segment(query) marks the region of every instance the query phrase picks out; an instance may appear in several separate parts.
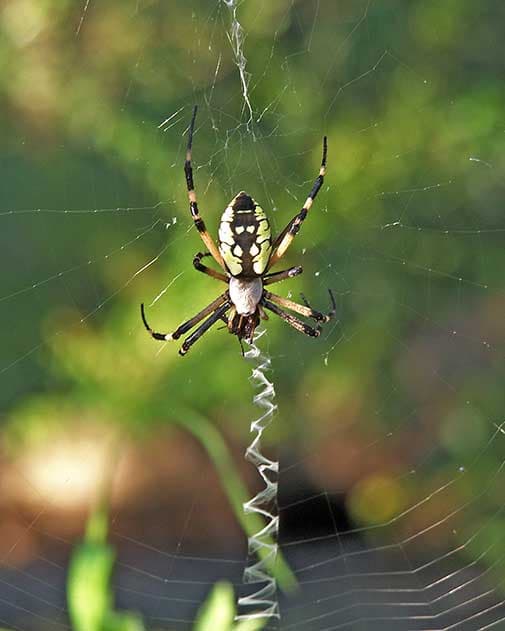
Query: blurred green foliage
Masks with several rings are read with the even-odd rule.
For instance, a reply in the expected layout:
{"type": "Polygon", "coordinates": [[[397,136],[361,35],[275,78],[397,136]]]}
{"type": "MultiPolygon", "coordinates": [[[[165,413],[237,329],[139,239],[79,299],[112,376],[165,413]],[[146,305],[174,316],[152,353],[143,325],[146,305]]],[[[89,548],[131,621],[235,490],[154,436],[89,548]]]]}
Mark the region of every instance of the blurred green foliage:
{"type": "MultiPolygon", "coordinates": [[[[106,1],[88,4],[51,0],[10,0],[0,10],[0,112],[8,123],[2,131],[2,242],[3,264],[1,321],[3,432],[7,448],[13,457],[34,442],[49,441],[78,418],[116,427],[140,439],[167,424],[183,425],[195,434],[202,417],[234,439],[245,442],[251,416],[249,370],[234,340],[221,330],[207,334],[183,361],[171,345],[160,350],[141,327],[138,305],[162,294],[147,314],[157,329],[170,330],[218,295],[219,284],[192,271],[192,257],[202,246],[188,216],[183,171],[185,132],[193,103],[201,105],[194,145],[195,177],[203,215],[214,235],[222,208],[239,189],[248,190],[271,215],[273,227],[279,231],[299,208],[317,172],[322,133],[329,137],[328,179],[285,264],[303,264],[305,273],[281,291],[304,292],[318,306],[326,300],[326,286],[339,294],[339,323],[314,343],[272,319],[268,323],[268,348],[274,358],[274,377],[281,413],[269,439],[303,454],[313,479],[329,490],[349,492],[351,513],[360,524],[381,524],[436,486],[461,463],[478,462],[457,486],[456,506],[483,487],[501,461],[494,443],[481,455],[505,409],[503,303],[498,293],[503,285],[503,122],[502,39],[505,5],[461,0],[342,2],[248,0],[239,5],[255,120],[248,123],[229,35],[230,15],[224,3],[199,0],[166,2],[106,1]],[[318,453],[324,462],[327,447],[332,467],[314,463],[307,454],[318,453]],[[398,481],[398,473],[418,468],[423,476],[398,481]],[[366,451],[394,434],[396,444],[366,451]]],[[[108,582],[114,554],[100,547],[96,569],[103,577],[96,616],[110,608],[108,582]]],[[[495,494],[482,499],[469,531],[502,502],[495,494]]],[[[82,551],[92,572],[95,561],[88,541],[82,551]]]]}
{"type": "Polygon", "coordinates": [[[98,510],[90,517],[84,541],[74,550],[69,568],[67,587],[67,596],[69,613],[74,631],[144,631],[145,627],[139,617],[129,613],[115,611],[114,607],[111,580],[115,559],[115,553],[113,549],[107,542],[107,514],[102,510],[98,510]]]}
{"type": "MultiPolygon", "coordinates": [[[[57,406],[69,401],[107,409],[111,416],[144,429],[174,398],[224,421],[242,417],[249,390],[236,345],[217,331],[207,336],[183,363],[171,347],[154,359],[155,348],[140,326],[138,304],[175,282],[148,314],[155,324],[169,330],[217,294],[217,284],[192,272],[191,258],[202,245],[190,228],[182,173],[184,133],[193,101],[202,104],[195,145],[196,177],[204,213],[214,233],[222,207],[240,187],[252,192],[270,212],[276,228],[282,227],[299,206],[317,169],[321,132],[329,134],[330,155],[328,183],[287,260],[305,263],[305,275],[290,285],[291,292],[302,288],[319,306],[329,285],[339,292],[341,329],[331,332],[327,342],[300,339],[275,320],[269,323],[272,352],[281,355],[292,341],[299,370],[282,357],[274,365],[285,418],[296,419],[282,429],[282,437],[302,434],[305,441],[335,420],[313,402],[327,399],[326,383],[337,384],[339,399],[359,399],[364,419],[375,415],[396,379],[395,395],[377,422],[385,424],[416,403],[416,394],[395,374],[402,354],[394,339],[405,339],[424,317],[443,322],[462,290],[470,302],[487,297],[471,285],[498,283],[502,249],[493,236],[486,239],[486,261],[477,256],[475,239],[444,235],[437,228],[488,227],[499,224],[498,192],[493,173],[468,161],[473,154],[483,155],[498,173],[503,162],[499,129],[503,107],[495,54],[502,6],[489,4],[485,14],[472,2],[377,3],[366,15],[366,27],[349,34],[365,13],[354,3],[322,3],[313,29],[315,3],[249,1],[241,6],[253,102],[258,112],[268,109],[254,125],[255,141],[245,127],[236,68],[227,38],[229,12],[220,3],[151,3],[140,12],[133,3],[103,2],[83,14],[81,6],[67,2],[26,2],[22,4],[29,17],[20,18],[13,0],[3,12],[0,87],[4,112],[11,122],[4,137],[4,211],[43,208],[87,211],[80,215],[14,213],[3,218],[5,243],[18,244],[3,251],[16,274],[2,280],[10,309],[3,309],[4,403],[16,403],[24,392],[52,392],[57,406]],[[147,207],[145,211],[91,212],[115,207],[147,207]],[[140,275],[132,276],[161,250],[162,258],[140,275]],[[170,129],[158,131],[159,122],[177,112],[170,129]],[[380,229],[400,219],[405,228],[380,229]],[[303,64],[288,61],[299,50],[303,64]],[[328,41],[336,42],[331,56],[326,49],[328,41]],[[330,350],[328,368],[321,359],[330,350]],[[117,414],[118,404],[130,412],[117,414]],[[42,342],[41,352],[29,352],[42,342]],[[176,216],[178,223],[163,229],[176,216]]],[[[496,403],[493,381],[483,378],[477,385],[496,403]]]]}
{"type": "MultiPolygon", "coordinates": [[[[107,542],[107,514],[103,508],[97,510],[90,516],[84,541],[75,549],[70,564],[67,585],[67,597],[70,617],[74,631],[146,631],[140,616],[127,612],[114,611],[113,594],[111,581],[115,558],[115,551],[107,542]]],[[[264,627],[266,620],[261,618],[235,622],[236,609],[234,592],[232,586],[223,582],[216,585],[199,612],[194,627],[194,631],[258,631],[264,627]]]]}
{"type": "Polygon", "coordinates": [[[235,603],[235,596],[231,585],[223,582],[217,584],[206,602],[202,607],[195,623],[195,631],[214,631],[218,629],[221,631],[258,631],[266,626],[267,619],[263,618],[235,621],[236,610],[235,603]]]}

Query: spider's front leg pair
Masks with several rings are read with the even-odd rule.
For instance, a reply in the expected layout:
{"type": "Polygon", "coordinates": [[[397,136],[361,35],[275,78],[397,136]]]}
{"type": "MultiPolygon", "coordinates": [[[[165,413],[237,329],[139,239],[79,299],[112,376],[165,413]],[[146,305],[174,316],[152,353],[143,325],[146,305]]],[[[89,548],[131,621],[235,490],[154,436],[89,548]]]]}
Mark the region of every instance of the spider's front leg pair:
{"type": "Polygon", "coordinates": [[[190,210],[194,223],[200,235],[210,254],[222,269],[226,272],[224,261],[212,237],[208,231],[204,222],[200,215],[198,206],[193,177],[192,160],[192,146],[194,130],[198,106],[194,105],[193,113],[189,128],[188,139],[184,169],[190,210]]]}
{"type": "MultiPolygon", "coordinates": [[[[215,278],[227,282],[230,277],[222,256],[200,215],[194,184],[192,162],[192,144],[197,111],[197,106],[195,105],[189,128],[188,141],[184,168],[191,216],[202,239],[208,250],[208,254],[198,253],[193,260],[195,268],[215,278]],[[208,255],[212,256],[224,273],[218,272],[201,264],[201,259],[208,255]]],[[[266,272],[272,268],[286,253],[298,232],[323,184],[326,171],[328,145],[326,136],[324,136],[322,158],[319,173],[301,210],[292,219],[276,238],[272,247],[272,253],[268,262],[266,272]]],[[[297,267],[274,274],[265,274],[262,284],[268,284],[294,276],[301,272],[301,268],[297,267]],[[293,272],[299,268],[300,272],[293,272]]]]}

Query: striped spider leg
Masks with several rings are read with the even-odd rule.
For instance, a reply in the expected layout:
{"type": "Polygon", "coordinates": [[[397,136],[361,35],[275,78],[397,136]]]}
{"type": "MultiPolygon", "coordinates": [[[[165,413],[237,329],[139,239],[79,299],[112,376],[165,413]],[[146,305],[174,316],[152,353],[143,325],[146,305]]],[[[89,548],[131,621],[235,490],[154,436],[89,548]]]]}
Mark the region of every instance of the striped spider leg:
{"type": "Polygon", "coordinates": [[[268,265],[268,269],[275,265],[285,254],[294,239],[307,215],[324,181],[324,177],[326,173],[327,149],[327,137],[323,136],[323,151],[321,165],[318,177],[317,177],[301,211],[296,215],[293,218],[282,232],[277,237],[272,247],[272,254],[268,265]]]}
{"type": "Polygon", "coordinates": [[[194,129],[198,106],[194,105],[193,113],[189,128],[188,137],[188,141],[184,169],[188,195],[191,216],[198,231],[209,252],[221,268],[225,269],[224,261],[213,239],[209,233],[202,218],[200,216],[194,184],[192,164],[192,146],[194,129]]]}
{"type": "Polygon", "coordinates": [[[164,341],[169,341],[176,340],[188,332],[208,316],[209,316],[192,334],[185,339],[179,351],[180,355],[184,355],[189,349],[211,326],[224,317],[226,312],[231,306],[228,292],[226,291],[193,317],[182,324],[172,333],[160,333],[153,330],[148,323],[145,314],[144,303],[141,304],[141,314],[143,323],[146,329],[155,340],[164,341]]]}

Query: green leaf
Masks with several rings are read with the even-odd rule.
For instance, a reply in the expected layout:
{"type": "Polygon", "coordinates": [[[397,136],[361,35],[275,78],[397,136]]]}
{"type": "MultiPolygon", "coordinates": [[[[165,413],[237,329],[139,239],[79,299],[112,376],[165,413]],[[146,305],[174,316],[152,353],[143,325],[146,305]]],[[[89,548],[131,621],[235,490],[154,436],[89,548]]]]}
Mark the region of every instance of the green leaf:
{"type": "Polygon", "coordinates": [[[222,582],[215,584],[214,588],[198,613],[195,624],[194,631],[232,631],[235,612],[234,594],[232,586],[229,583],[222,582]]]}
{"type": "Polygon", "coordinates": [[[110,580],[115,559],[115,553],[112,547],[105,544],[95,543],[83,543],[77,547],[71,559],[67,584],[67,598],[70,617],[74,631],[102,631],[105,619],[112,606],[112,594],[110,588],[110,580]]]}
{"type": "Polygon", "coordinates": [[[268,622],[268,618],[256,618],[258,619],[244,620],[240,621],[233,627],[233,631],[258,631],[264,628],[268,622]]]}
{"type": "Polygon", "coordinates": [[[140,616],[128,612],[117,612],[113,610],[113,594],[110,584],[116,556],[113,548],[106,543],[108,528],[108,520],[106,511],[103,507],[94,511],[88,520],[84,542],[77,547],[71,559],[67,584],[67,597],[70,616],[74,631],[146,631],[140,616]]]}
{"type": "Polygon", "coordinates": [[[225,582],[221,582],[216,584],[206,601],[198,613],[194,628],[194,631],[258,631],[264,627],[269,620],[266,618],[260,618],[252,620],[245,620],[234,623],[235,616],[236,612],[234,591],[231,585],[225,582]]]}
{"type": "Polygon", "coordinates": [[[137,615],[128,612],[124,613],[110,612],[105,620],[101,631],[145,631],[145,628],[141,618],[137,615]]]}

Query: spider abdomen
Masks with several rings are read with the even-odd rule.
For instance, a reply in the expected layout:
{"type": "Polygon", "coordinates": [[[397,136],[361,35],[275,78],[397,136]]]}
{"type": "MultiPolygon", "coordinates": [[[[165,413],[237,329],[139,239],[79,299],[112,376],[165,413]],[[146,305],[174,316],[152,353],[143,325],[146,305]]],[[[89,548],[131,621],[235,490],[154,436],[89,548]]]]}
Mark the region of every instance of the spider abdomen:
{"type": "Polygon", "coordinates": [[[230,203],[222,214],[219,230],[219,249],[227,268],[233,277],[241,276],[251,278],[260,276],[265,272],[271,253],[271,232],[269,222],[262,208],[248,195],[244,192],[240,192],[230,203]]]}

